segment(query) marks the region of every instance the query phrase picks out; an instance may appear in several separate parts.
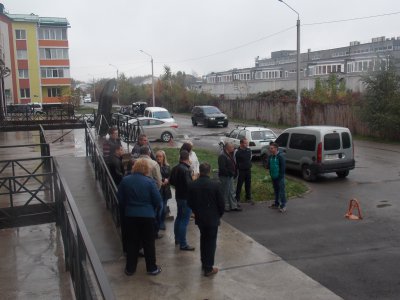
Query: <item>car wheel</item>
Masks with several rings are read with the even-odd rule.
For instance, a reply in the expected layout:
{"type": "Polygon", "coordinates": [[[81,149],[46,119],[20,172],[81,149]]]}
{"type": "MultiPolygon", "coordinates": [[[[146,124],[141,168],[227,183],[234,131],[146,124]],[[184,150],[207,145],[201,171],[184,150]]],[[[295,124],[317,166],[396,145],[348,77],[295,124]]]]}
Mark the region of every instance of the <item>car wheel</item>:
{"type": "Polygon", "coordinates": [[[349,174],[349,170],[344,171],[336,172],[337,176],[340,178],[344,178],[348,176],[349,174]]]}
{"type": "Polygon", "coordinates": [[[197,123],[193,117],[192,119],[192,124],[193,126],[197,126],[197,123]]]}
{"type": "Polygon", "coordinates": [[[173,137],[171,133],[167,132],[163,132],[165,133],[162,133],[161,138],[162,142],[170,142],[173,137]]]}
{"type": "Polygon", "coordinates": [[[224,123],[223,127],[226,128],[228,126],[228,122],[224,123]]]}
{"type": "Polygon", "coordinates": [[[302,176],[304,180],[309,181],[315,181],[316,179],[316,175],[314,174],[313,173],[309,165],[303,165],[302,168],[302,176]]]}
{"type": "Polygon", "coordinates": [[[263,154],[261,157],[261,160],[263,168],[267,168],[268,164],[268,156],[267,154],[263,154]]]}

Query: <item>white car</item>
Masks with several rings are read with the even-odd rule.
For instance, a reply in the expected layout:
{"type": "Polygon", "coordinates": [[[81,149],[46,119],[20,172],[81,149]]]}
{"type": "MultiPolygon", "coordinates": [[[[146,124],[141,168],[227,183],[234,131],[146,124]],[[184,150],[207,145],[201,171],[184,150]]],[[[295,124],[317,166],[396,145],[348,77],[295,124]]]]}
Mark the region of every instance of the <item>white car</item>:
{"type": "Polygon", "coordinates": [[[167,122],[161,119],[144,117],[138,117],[140,118],[135,118],[128,121],[129,124],[138,125],[139,122],[143,129],[143,133],[147,136],[149,140],[160,140],[163,142],[168,142],[172,139],[177,136],[177,132],[178,124],[174,122],[167,122]]]}
{"type": "Polygon", "coordinates": [[[275,141],[277,135],[270,129],[263,127],[239,126],[230,132],[226,133],[225,137],[221,138],[219,145],[222,149],[225,143],[230,142],[234,144],[235,148],[238,148],[240,145],[240,139],[246,138],[249,143],[249,147],[252,151],[253,156],[261,156],[261,149],[265,146],[270,144],[268,143],[275,141]]]}
{"type": "Polygon", "coordinates": [[[172,115],[170,114],[168,110],[162,107],[146,107],[144,111],[144,117],[154,118],[164,120],[162,121],[174,123],[176,122],[172,115]]]}

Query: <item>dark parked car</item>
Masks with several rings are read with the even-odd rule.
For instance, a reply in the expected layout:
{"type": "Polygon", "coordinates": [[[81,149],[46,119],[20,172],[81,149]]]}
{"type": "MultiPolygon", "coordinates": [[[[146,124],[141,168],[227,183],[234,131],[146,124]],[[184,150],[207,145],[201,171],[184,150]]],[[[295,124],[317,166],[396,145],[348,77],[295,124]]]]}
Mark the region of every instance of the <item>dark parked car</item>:
{"type": "Polygon", "coordinates": [[[207,127],[216,126],[220,126],[227,127],[228,125],[228,119],[227,115],[221,112],[217,107],[213,106],[196,106],[192,109],[191,116],[193,126],[198,126],[196,125],[201,124],[207,127]]]}

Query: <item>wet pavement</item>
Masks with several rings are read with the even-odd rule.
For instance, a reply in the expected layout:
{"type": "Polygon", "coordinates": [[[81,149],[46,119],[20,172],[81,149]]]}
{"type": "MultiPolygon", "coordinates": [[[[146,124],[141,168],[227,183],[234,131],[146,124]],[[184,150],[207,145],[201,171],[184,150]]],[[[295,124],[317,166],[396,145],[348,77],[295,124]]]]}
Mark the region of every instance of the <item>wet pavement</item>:
{"type": "MultiPolygon", "coordinates": [[[[84,150],[79,147],[82,143],[80,138],[81,132],[65,136],[63,141],[52,143],[51,149],[52,155],[59,156],[60,164],[64,166],[63,172],[81,210],[84,220],[111,284],[117,299],[341,299],[339,297],[305,274],[283,260],[278,256],[252,239],[223,221],[219,231],[216,258],[216,265],[221,271],[211,278],[202,277],[199,248],[199,232],[192,220],[188,228],[188,241],[197,248],[194,252],[181,251],[174,245],[173,222],[168,222],[164,237],[156,241],[158,263],[164,268],[160,275],[153,277],[145,273],[144,260],[140,260],[137,271],[133,276],[129,277],[124,274],[125,259],[115,230],[112,226],[111,215],[105,208],[104,198],[98,194],[100,186],[92,181],[94,175],[87,158],[81,157],[76,159],[72,156],[83,156],[84,150]],[[67,145],[67,139],[75,145],[67,145]],[[85,180],[92,183],[85,186],[85,180]]],[[[0,290],[5,291],[6,299],[71,299],[68,273],[63,272],[61,238],[54,224],[43,225],[1,230],[0,261],[2,268],[0,280],[0,290]]],[[[6,139],[1,132],[0,141],[16,144],[7,132],[6,139]]],[[[35,134],[19,133],[23,138],[36,139],[35,134]]],[[[170,199],[169,204],[174,215],[176,211],[175,201],[170,199]]],[[[56,140],[61,134],[54,134],[56,140]]],[[[5,159],[3,152],[1,159],[5,159]]]]}

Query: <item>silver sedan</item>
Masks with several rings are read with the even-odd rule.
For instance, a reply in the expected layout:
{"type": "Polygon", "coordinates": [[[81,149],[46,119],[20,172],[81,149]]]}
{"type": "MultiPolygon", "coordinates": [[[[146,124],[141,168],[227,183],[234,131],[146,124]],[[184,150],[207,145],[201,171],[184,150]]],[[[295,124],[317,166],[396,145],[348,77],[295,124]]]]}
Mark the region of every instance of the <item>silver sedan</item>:
{"type": "Polygon", "coordinates": [[[160,140],[163,142],[168,142],[172,139],[177,136],[178,123],[172,122],[166,122],[160,119],[144,117],[140,117],[138,118],[132,119],[128,121],[129,124],[138,125],[138,121],[142,127],[144,132],[149,140],[160,140]]]}

